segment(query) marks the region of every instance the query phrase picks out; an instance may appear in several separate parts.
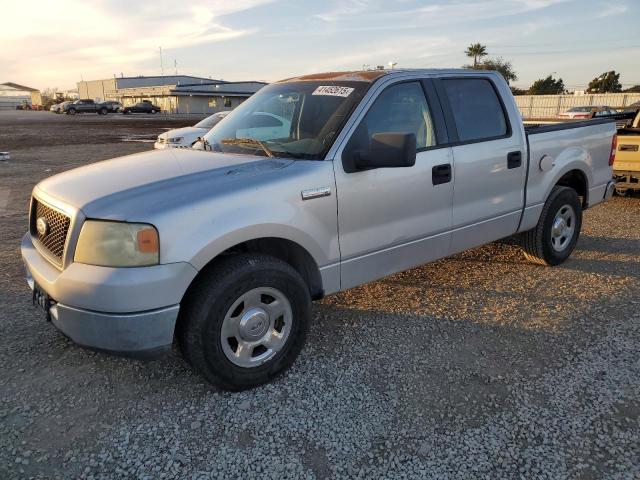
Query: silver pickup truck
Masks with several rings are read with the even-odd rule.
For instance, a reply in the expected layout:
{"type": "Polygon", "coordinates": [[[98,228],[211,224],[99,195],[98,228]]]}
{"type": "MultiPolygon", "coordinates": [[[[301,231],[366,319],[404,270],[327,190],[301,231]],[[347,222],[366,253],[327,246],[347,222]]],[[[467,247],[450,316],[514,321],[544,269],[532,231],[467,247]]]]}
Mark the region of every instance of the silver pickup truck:
{"type": "Polygon", "coordinates": [[[507,84],[498,73],[463,70],[388,71],[327,73],[293,78],[268,85],[235,110],[195,144],[198,149],[152,151],[88,165],[45,179],[34,188],[30,208],[30,230],[22,240],[22,253],[35,303],[43,307],[55,325],[78,344],[106,351],[143,354],[170,349],[174,341],[193,368],[222,389],[244,389],[266,382],[290,366],[303,347],[309,324],[312,300],[477,246],[519,233],[525,255],[534,262],[554,266],[566,260],[578,242],[583,210],[608,199],[613,192],[612,171],[616,123],[596,120],[525,129],[507,84]]]}

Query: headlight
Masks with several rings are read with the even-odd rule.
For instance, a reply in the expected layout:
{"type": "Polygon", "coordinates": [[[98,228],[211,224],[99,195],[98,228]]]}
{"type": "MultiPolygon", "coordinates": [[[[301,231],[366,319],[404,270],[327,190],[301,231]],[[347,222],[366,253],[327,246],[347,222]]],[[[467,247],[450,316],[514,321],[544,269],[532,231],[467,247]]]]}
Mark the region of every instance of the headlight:
{"type": "Polygon", "coordinates": [[[100,266],[117,267],[134,267],[155,265],[159,263],[159,239],[157,230],[151,225],[109,221],[87,220],[83,224],[75,251],[74,261],[81,263],[100,266]]]}
{"type": "Polygon", "coordinates": [[[170,143],[180,143],[183,139],[183,137],[175,137],[173,138],[169,138],[168,141],[170,143]]]}

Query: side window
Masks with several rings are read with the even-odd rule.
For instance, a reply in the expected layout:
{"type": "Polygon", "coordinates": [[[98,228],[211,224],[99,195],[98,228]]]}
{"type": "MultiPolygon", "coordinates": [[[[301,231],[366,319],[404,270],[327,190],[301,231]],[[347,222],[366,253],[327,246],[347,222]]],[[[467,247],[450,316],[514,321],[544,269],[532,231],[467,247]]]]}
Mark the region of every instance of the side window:
{"type": "Polygon", "coordinates": [[[471,141],[504,136],[508,133],[507,121],[499,99],[490,81],[485,79],[443,79],[442,84],[451,107],[458,134],[459,141],[471,141]]]}
{"type": "Polygon", "coordinates": [[[363,119],[353,135],[361,142],[371,143],[372,136],[377,133],[389,132],[398,133],[414,133],[416,137],[416,146],[418,150],[436,144],[436,137],[430,112],[423,90],[419,82],[410,82],[393,85],[387,88],[380,94],[363,119]]]}

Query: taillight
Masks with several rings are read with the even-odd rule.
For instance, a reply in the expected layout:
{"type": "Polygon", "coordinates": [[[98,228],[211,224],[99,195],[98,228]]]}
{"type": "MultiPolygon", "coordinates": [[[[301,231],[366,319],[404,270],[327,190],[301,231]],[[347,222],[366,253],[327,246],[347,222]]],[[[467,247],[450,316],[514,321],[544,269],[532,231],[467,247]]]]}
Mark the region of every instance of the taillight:
{"type": "Polygon", "coordinates": [[[610,156],[609,159],[609,166],[613,166],[615,159],[616,152],[617,148],[617,136],[618,135],[614,134],[612,139],[610,156]]]}

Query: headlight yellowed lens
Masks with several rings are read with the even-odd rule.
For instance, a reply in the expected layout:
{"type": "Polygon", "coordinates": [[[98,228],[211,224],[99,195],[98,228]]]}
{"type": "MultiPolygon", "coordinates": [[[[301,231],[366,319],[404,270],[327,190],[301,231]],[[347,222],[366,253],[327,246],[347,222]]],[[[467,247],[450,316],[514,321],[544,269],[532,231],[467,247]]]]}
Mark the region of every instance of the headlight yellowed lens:
{"type": "Polygon", "coordinates": [[[155,265],[159,263],[159,239],[157,231],[152,225],[107,221],[87,220],[83,224],[75,251],[74,262],[100,266],[117,267],[134,267],[155,265]]]}

